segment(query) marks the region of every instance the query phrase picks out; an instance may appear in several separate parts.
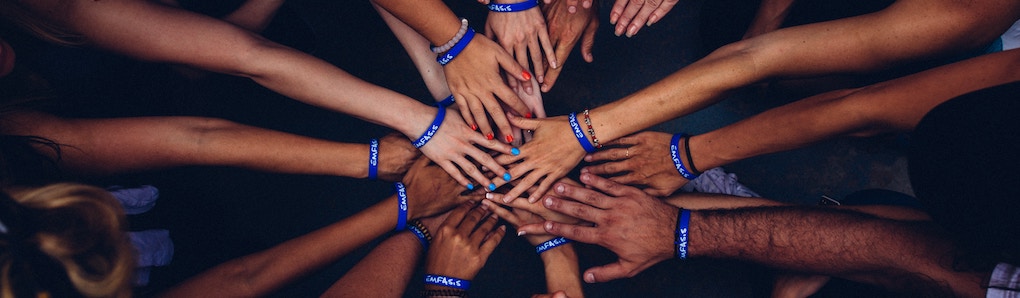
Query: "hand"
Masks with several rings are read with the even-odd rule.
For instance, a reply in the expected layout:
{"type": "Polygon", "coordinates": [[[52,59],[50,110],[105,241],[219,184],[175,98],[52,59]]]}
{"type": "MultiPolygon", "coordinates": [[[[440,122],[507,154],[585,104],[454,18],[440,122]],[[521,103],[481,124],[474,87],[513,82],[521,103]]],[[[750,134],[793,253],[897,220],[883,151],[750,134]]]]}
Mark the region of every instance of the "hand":
{"type": "Polygon", "coordinates": [[[615,30],[615,35],[618,36],[625,33],[627,37],[631,37],[637,33],[643,26],[650,26],[660,20],[674,7],[678,0],[617,0],[610,12],[610,23],[616,25],[615,30]]]}
{"type": "Polygon", "coordinates": [[[492,156],[475,145],[506,154],[511,154],[511,146],[495,140],[489,140],[471,130],[463,121],[449,110],[440,128],[429,142],[419,150],[434,161],[464,187],[473,183],[464,176],[465,173],[478,183],[472,187],[484,188],[493,182],[484,175],[472,161],[465,158],[466,156],[500,176],[507,173],[501,165],[494,160],[492,156]]]}
{"type": "Polygon", "coordinates": [[[547,221],[541,228],[534,225],[522,227],[528,234],[540,228],[554,235],[562,236],[577,241],[600,245],[612,251],[620,257],[616,263],[591,268],[585,271],[584,280],[589,283],[603,282],[625,277],[630,277],[659,262],[672,258],[675,253],[673,243],[675,237],[674,233],[679,210],[635,188],[619,184],[592,174],[581,174],[582,182],[600,191],[558,183],[555,187],[556,193],[571,199],[544,198],[543,203],[547,208],[594,223],[595,227],[581,226],[547,221]]]}
{"type": "Polygon", "coordinates": [[[575,13],[577,0],[547,0],[543,9],[548,27],[551,42],[555,48],[555,58],[556,64],[551,64],[547,69],[541,90],[546,93],[551,89],[562,70],[561,66],[565,63],[575,44],[581,39],[581,52],[584,60],[589,63],[593,61],[592,49],[596,30],[598,26],[598,19],[596,9],[592,7],[590,0],[586,0],[582,3],[586,5],[579,13],[575,13]]]}
{"type": "Polygon", "coordinates": [[[470,126],[478,128],[486,138],[493,139],[497,136],[490,126],[489,115],[498,128],[498,135],[501,140],[512,141],[507,138],[511,132],[509,123],[499,102],[505,103],[512,111],[521,115],[526,115],[528,111],[527,107],[506,84],[500,74],[501,68],[507,72],[510,78],[525,82],[531,79],[531,74],[525,69],[514,61],[513,57],[487,37],[476,34],[464,50],[444,68],[447,81],[463,119],[470,126]]]}
{"type": "Polygon", "coordinates": [[[480,199],[482,194],[468,195],[461,195],[463,189],[450,176],[445,174],[442,169],[434,164],[427,158],[421,157],[414,162],[402,181],[406,188],[408,197],[408,219],[427,217],[447,211],[459,204],[472,198],[480,199]]]}
{"type": "Polygon", "coordinates": [[[670,143],[672,135],[665,133],[648,131],[642,132],[607,143],[606,145],[619,145],[624,147],[605,149],[587,155],[584,159],[588,162],[605,162],[600,164],[582,168],[581,172],[604,176],[613,176],[608,179],[621,184],[642,187],[647,194],[655,196],[668,196],[689,182],[679,174],[673,164],[670,151],[670,143]]]}
{"type": "MultiPolygon", "coordinates": [[[[585,152],[577,142],[566,116],[538,119],[526,119],[514,116],[509,118],[514,125],[526,130],[534,130],[534,139],[523,145],[520,149],[520,154],[516,156],[510,155],[501,155],[496,158],[497,162],[504,165],[514,164],[510,169],[511,176],[516,179],[520,179],[512,189],[504,195],[504,199],[510,202],[538,183],[537,188],[530,192],[528,202],[535,202],[547,191],[556,180],[563,177],[582,160],[585,152]]],[[[497,187],[504,182],[499,181],[497,187]]]]}
{"type": "MultiPolygon", "coordinates": [[[[485,193],[486,201],[491,201],[511,208],[524,210],[534,214],[548,221],[553,221],[561,223],[574,224],[588,224],[584,221],[549,209],[542,204],[529,202],[525,199],[513,200],[508,203],[505,200],[503,194],[495,193],[485,193]]],[[[581,184],[568,178],[562,178],[557,182],[581,187],[581,184]]],[[[545,197],[551,197],[561,199],[565,198],[552,192],[545,194],[545,197]]]]}
{"type": "MultiPolygon", "coordinates": [[[[514,90],[514,91],[522,101],[526,104],[533,114],[531,115],[536,118],[545,118],[547,115],[544,108],[543,98],[540,92],[536,93],[527,93],[522,89],[522,85],[518,85],[514,90]]],[[[514,141],[510,143],[517,148],[533,138],[533,134],[531,132],[512,126],[514,141]]],[[[532,90],[539,88],[538,82],[534,78],[525,84],[531,84],[532,90]]]]}
{"type": "MultiPolygon", "coordinates": [[[[497,216],[505,220],[516,227],[519,227],[524,225],[542,223],[547,220],[537,214],[528,211],[521,208],[513,208],[512,210],[504,208],[499,205],[488,200],[482,200],[481,204],[491,211],[497,216]]],[[[537,245],[554,238],[554,236],[547,234],[519,234],[519,236],[524,236],[527,241],[533,245],[537,245]]],[[[521,200],[517,200],[517,202],[524,202],[521,200]]]]}
{"type": "Polygon", "coordinates": [[[487,259],[506,233],[506,226],[495,227],[498,220],[495,216],[491,216],[488,210],[472,201],[463,203],[452,211],[435,233],[426,261],[426,273],[435,274],[462,279],[471,280],[484,265],[487,259]]]}
{"type": "Polygon", "coordinates": [[[390,134],[379,139],[379,153],[378,176],[381,179],[387,181],[399,181],[409,169],[411,165],[421,154],[412,144],[398,134],[390,134]]]}
{"type": "MultiPolygon", "coordinates": [[[[524,11],[514,12],[489,12],[485,27],[485,35],[499,43],[508,52],[515,56],[519,64],[523,66],[529,66],[528,58],[530,54],[533,73],[539,83],[543,82],[545,73],[543,57],[546,57],[549,65],[556,65],[554,52],[547,31],[544,17],[538,6],[524,11]]],[[[534,90],[529,79],[522,84],[526,93],[532,94],[534,90]]],[[[519,84],[517,80],[511,79],[507,83],[514,90],[519,84]]]]}

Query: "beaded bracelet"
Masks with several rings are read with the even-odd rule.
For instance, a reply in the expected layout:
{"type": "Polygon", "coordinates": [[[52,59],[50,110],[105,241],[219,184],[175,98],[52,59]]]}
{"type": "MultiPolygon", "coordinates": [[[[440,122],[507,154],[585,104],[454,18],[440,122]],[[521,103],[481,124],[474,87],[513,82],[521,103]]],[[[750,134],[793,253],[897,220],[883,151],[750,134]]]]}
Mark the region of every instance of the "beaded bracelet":
{"type": "Polygon", "coordinates": [[[475,31],[469,27],[464,36],[448,51],[444,54],[437,57],[437,61],[439,64],[444,66],[453,60],[465,48],[471,41],[475,35],[475,31]]]}
{"type": "Polygon", "coordinates": [[[446,111],[446,107],[439,107],[437,114],[435,118],[432,123],[422,136],[412,143],[416,148],[420,148],[427,144],[438,130],[445,118],[446,111]]]}
{"type": "Polygon", "coordinates": [[[489,10],[495,12],[517,12],[527,10],[532,8],[538,6],[538,0],[527,0],[518,3],[504,4],[498,4],[494,3],[487,5],[489,10]]]}
{"type": "Polygon", "coordinates": [[[592,138],[592,144],[593,142],[595,148],[600,150],[603,146],[599,141],[592,126],[589,114],[589,109],[585,109],[583,112],[584,117],[584,121],[587,126],[587,130],[591,136],[592,138]]]}
{"type": "Polygon", "coordinates": [[[435,285],[453,288],[465,291],[469,289],[470,285],[470,281],[446,276],[430,274],[425,274],[425,284],[430,285],[435,285]]]}
{"type": "Polygon", "coordinates": [[[677,224],[675,234],[676,257],[682,260],[687,258],[688,235],[690,214],[689,210],[681,208],[678,214],[677,224]]]}
{"type": "Polygon", "coordinates": [[[421,243],[426,252],[429,248],[430,243],[432,240],[432,236],[427,228],[419,220],[414,220],[407,225],[407,230],[409,231],[417,237],[421,243]]]}
{"type": "Polygon", "coordinates": [[[569,122],[575,136],[582,147],[587,153],[592,153],[596,150],[588,140],[581,129],[576,117],[576,113],[571,113],[568,117],[569,122]]]}
{"type": "Polygon", "coordinates": [[[461,39],[466,33],[468,29],[468,20],[465,18],[461,18],[461,25],[459,30],[452,39],[445,44],[441,46],[435,47],[430,47],[430,50],[434,53],[438,54],[447,51],[460,41],[461,39]]]}
{"type": "Polygon", "coordinates": [[[406,229],[407,225],[406,223],[408,211],[408,199],[406,191],[404,184],[400,182],[396,182],[394,185],[396,192],[398,196],[398,214],[397,223],[395,231],[400,231],[406,229]]]}
{"type": "Polygon", "coordinates": [[[368,173],[368,179],[375,180],[377,177],[378,170],[379,142],[377,139],[371,139],[370,142],[369,154],[368,173]]]}
{"type": "Polygon", "coordinates": [[[557,247],[571,242],[570,240],[563,237],[557,237],[552,239],[551,239],[540,244],[536,246],[536,253],[540,254],[544,252],[557,247]]]}
{"type": "Polygon", "coordinates": [[[421,290],[421,297],[425,298],[438,297],[468,297],[467,291],[452,289],[443,289],[439,290],[421,290]]]}
{"type": "Polygon", "coordinates": [[[678,148],[678,142],[681,137],[686,137],[686,134],[680,133],[673,136],[670,143],[670,150],[672,159],[674,163],[675,167],[681,176],[688,180],[692,180],[697,179],[698,175],[688,171],[681,161],[679,157],[678,148]]]}
{"type": "Polygon", "coordinates": [[[441,101],[440,101],[435,104],[439,107],[448,107],[455,103],[455,99],[453,94],[452,96],[452,94],[447,97],[441,101]]]}

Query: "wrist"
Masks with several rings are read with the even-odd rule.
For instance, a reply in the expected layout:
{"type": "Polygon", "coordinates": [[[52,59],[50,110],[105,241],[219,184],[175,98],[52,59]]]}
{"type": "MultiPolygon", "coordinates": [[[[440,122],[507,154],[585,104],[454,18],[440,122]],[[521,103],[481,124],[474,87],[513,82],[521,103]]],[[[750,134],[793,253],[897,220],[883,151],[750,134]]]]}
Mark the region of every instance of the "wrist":
{"type": "Polygon", "coordinates": [[[554,249],[551,249],[539,254],[541,260],[546,264],[555,263],[561,261],[574,260],[578,259],[577,258],[576,252],[573,247],[573,243],[566,243],[554,249]]]}

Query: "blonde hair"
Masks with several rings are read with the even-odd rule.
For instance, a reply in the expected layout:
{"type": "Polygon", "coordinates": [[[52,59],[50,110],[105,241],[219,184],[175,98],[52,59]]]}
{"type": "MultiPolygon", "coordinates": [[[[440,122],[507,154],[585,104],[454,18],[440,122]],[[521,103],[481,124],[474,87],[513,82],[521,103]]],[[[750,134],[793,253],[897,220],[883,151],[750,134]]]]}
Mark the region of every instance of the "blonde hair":
{"type": "Polygon", "coordinates": [[[134,253],[125,229],[126,217],[118,201],[108,192],[100,188],[78,184],[60,183],[39,188],[8,191],[10,197],[0,193],[0,220],[6,227],[6,231],[0,231],[0,297],[18,297],[22,296],[45,297],[57,297],[65,295],[79,295],[87,297],[129,297],[131,293],[130,282],[134,267],[134,253]]]}

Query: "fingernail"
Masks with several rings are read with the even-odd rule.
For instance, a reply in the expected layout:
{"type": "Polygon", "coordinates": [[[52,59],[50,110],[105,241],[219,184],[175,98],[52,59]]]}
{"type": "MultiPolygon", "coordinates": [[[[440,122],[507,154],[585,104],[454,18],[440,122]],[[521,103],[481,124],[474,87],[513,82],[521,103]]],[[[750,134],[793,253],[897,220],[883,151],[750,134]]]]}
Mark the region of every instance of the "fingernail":
{"type": "Polygon", "coordinates": [[[658,16],[653,14],[653,15],[650,16],[648,21],[646,25],[646,26],[650,26],[655,23],[658,19],[658,16]]]}
{"type": "Polygon", "coordinates": [[[523,71],[522,72],[522,77],[526,80],[530,80],[532,76],[531,73],[525,70],[523,71]]]}
{"type": "Polygon", "coordinates": [[[494,138],[494,137],[493,133],[488,133],[486,136],[487,139],[489,140],[493,140],[494,138]]]}
{"type": "Polygon", "coordinates": [[[477,131],[478,129],[477,125],[475,124],[473,124],[470,126],[473,131],[477,131]]]}
{"type": "Polygon", "coordinates": [[[506,181],[508,182],[511,181],[512,177],[510,173],[504,173],[502,178],[506,181]]]}
{"type": "Polygon", "coordinates": [[[474,185],[470,183],[466,185],[466,187],[468,190],[472,190],[474,189],[474,185]]]}
{"type": "MultiPolygon", "coordinates": [[[[558,68],[559,64],[558,65],[558,60],[553,60],[551,65],[553,69],[558,68]]],[[[545,81],[541,82],[544,83],[544,82],[545,81]]]]}
{"type": "Polygon", "coordinates": [[[520,154],[520,150],[517,148],[515,147],[511,149],[511,154],[514,156],[516,156],[520,154]]]}
{"type": "Polygon", "coordinates": [[[505,138],[506,142],[509,143],[513,142],[514,139],[512,135],[506,135],[505,138]]]}
{"type": "Polygon", "coordinates": [[[553,199],[551,197],[547,197],[544,201],[545,206],[547,207],[551,207],[553,204],[553,199]]]}
{"type": "Polygon", "coordinates": [[[489,190],[492,191],[496,190],[496,185],[494,183],[490,183],[490,185],[488,187],[489,190]]]}
{"type": "Polygon", "coordinates": [[[503,198],[503,202],[506,203],[510,203],[512,198],[508,196],[504,196],[503,198]]]}
{"type": "Polygon", "coordinates": [[[636,24],[632,24],[629,28],[627,33],[627,37],[631,37],[636,34],[636,32],[638,29],[638,25],[636,24]]]}
{"type": "Polygon", "coordinates": [[[580,180],[582,180],[582,182],[590,182],[591,179],[590,174],[584,173],[583,172],[580,176],[580,180]]]}
{"type": "Polygon", "coordinates": [[[617,26],[614,32],[614,34],[618,37],[622,35],[623,31],[623,29],[619,26],[617,26]]]}
{"type": "Polygon", "coordinates": [[[517,236],[522,236],[526,235],[526,231],[520,231],[520,230],[517,232],[517,236]]]}
{"type": "MultiPolygon", "coordinates": [[[[539,83],[543,83],[544,81],[544,76],[540,75],[538,77],[537,75],[537,80],[539,83]]],[[[555,68],[555,66],[551,66],[554,68],[555,68]]]]}
{"type": "Polygon", "coordinates": [[[555,188],[557,193],[563,194],[564,192],[565,194],[565,186],[562,184],[557,184],[555,188]]]}
{"type": "MultiPolygon", "coordinates": [[[[616,24],[619,16],[619,14],[614,12],[614,13],[611,14],[610,19],[610,23],[614,25],[616,24]]],[[[619,35],[618,33],[617,35],[619,35]]]]}
{"type": "Polygon", "coordinates": [[[586,273],[584,278],[587,283],[594,283],[595,281],[595,279],[594,274],[590,273],[586,273]]]}
{"type": "Polygon", "coordinates": [[[533,114],[530,112],[529,112],[525,114],[525,117],[531,119],[529,118],[533,118],[533,114]]]}
{"type": "Polygon", "coordinates": [[[580,173],[584,174],[585,173],[589,173],[590,171],[589,167],[583,167],[580,171],[580,173]]]}
{"type": "Polygon", "coordinates": [[[551,222],[546,222],[544,226],[544,228],[548,231],[553,229],[553,223],[551,222]]]}
{"type": "Polygon", "coordinates": [[[592,3],[592,1],[583,1],[582,3],[582,7],[586,8],[590,8],[592,3]]]}
{"type": "Polygon", "coordinates": [[[576,11],[576,7],[574,6],[569,6],[568,8],[568,12],[571,13],[575,13],[576,11]]]}
{"type": "Polygon", "coordinates": [[[485,196],[486,199],[492,199],[494,198],[494,194],[492,193],[486,193],[485,196]]]}

